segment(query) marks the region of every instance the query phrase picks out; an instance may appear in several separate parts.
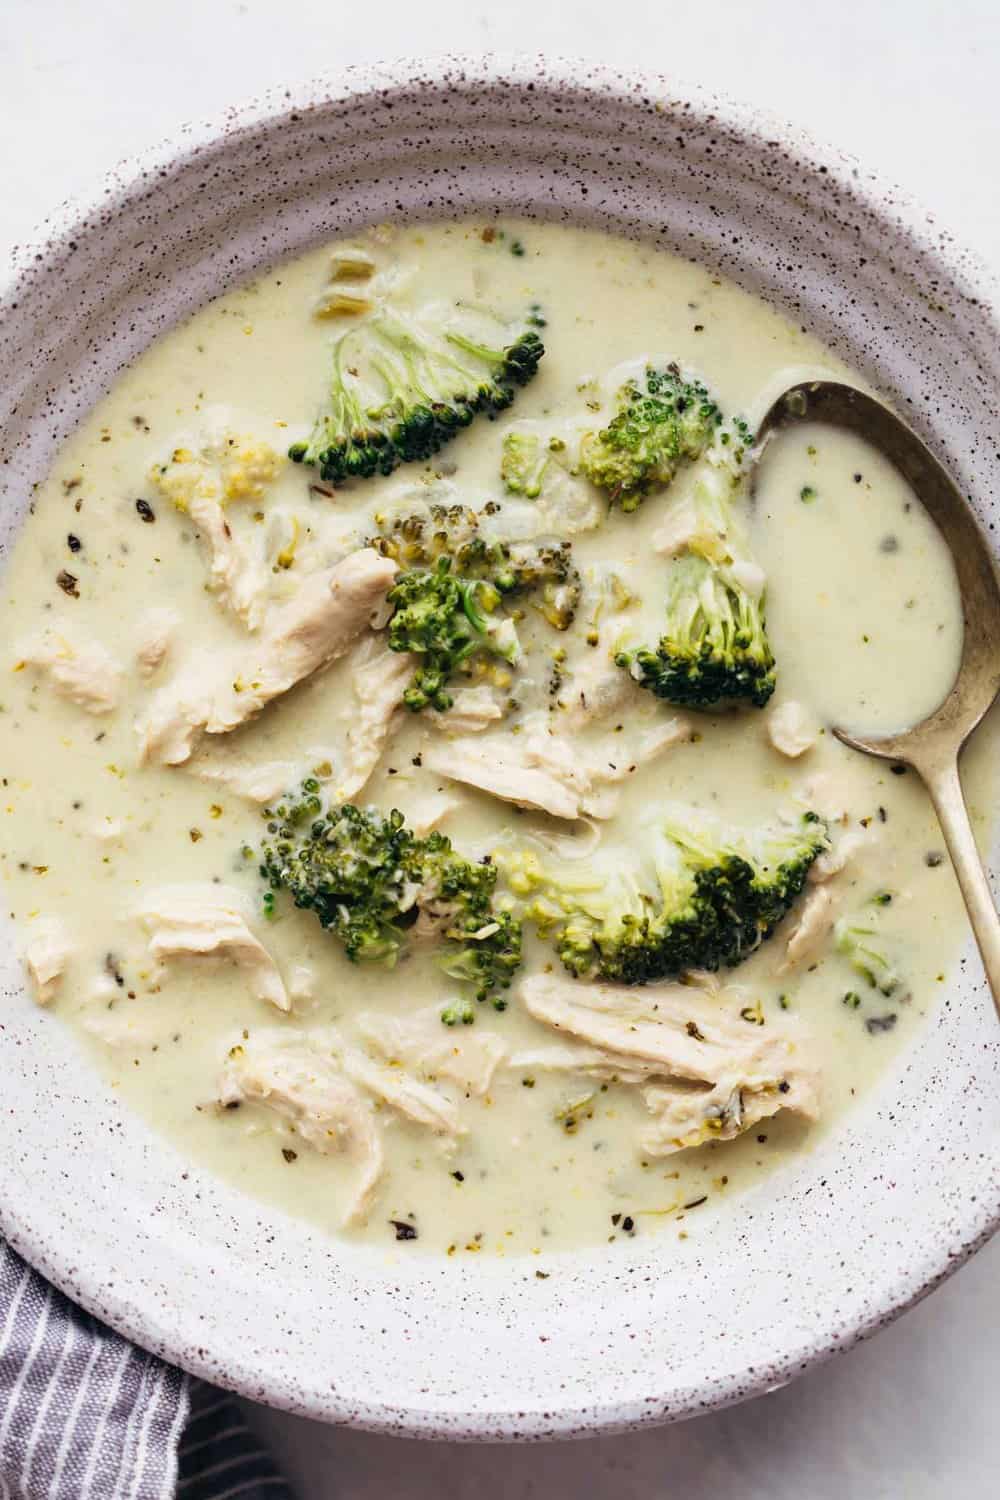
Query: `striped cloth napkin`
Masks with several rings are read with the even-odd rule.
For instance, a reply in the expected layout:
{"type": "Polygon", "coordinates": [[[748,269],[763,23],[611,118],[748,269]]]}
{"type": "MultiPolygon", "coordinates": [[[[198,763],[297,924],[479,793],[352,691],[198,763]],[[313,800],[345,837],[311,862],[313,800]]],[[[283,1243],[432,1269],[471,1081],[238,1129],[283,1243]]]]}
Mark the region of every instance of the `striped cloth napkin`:
{"type": "Polygon", "coordinates": [[[0,1500],[218,1500],[293,1500],[292,1492],[249,1431],[234,1398],[191,1378],[132,1345],[62,1296],[0,1240],[0,1500]]]}

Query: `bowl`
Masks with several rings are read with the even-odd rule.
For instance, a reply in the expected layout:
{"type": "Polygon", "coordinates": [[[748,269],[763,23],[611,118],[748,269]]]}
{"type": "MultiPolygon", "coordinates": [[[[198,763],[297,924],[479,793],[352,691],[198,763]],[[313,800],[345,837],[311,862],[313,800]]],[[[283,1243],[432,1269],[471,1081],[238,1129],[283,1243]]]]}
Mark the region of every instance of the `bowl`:
{"type": "MultiPolygon", "coordinates": [[[[832,1135],[689,1240],[634,1241],[591,1252],[521,1259],[445,1262],[337,1243],[212,1179],[119,1106],[61,1024],[27,999],[10,930],[2,946],[3,1149],[0,1155],[0,1226],[15,1248],[65,1292],[138,1343],[207,1379],[300,1414],[400,1434],[471,1439],[567,1437],[673,1420],[765,1391],[871,1332],[931,1289],[992,1233],[1000,1215],[1000,1056],[995,1015],[970,941],[918,1043],[832,1135]]],[[[0,313],[3,506],[0,545],[6,550],[59,443],[114,379],[158,334],[232,283],[335,232],[390,218],[450,217],[496,210],[596,226],[646,240],[716,268],[815,332],[888,398],[938,451],[989,523],[1000,373],[1000,341],[989,279],[931,220],[845,157],[817,148],[792,129],[708,97],[679,97],[669,82],[570,62],[448,60],[355,71],[239,109],[112,175],[95,204],[61,210],[40,244],[22,252],[0,313]]]]}

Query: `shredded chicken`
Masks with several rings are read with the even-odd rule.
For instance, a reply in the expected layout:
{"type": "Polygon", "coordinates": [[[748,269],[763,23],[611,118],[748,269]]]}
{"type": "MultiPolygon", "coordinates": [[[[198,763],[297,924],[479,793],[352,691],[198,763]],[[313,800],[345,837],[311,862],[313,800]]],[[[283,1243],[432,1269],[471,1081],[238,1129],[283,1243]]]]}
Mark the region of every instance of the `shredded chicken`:
{"type": "Polygon", "coordinates": [[[815,745],[818,735],[818,729],[812,717],[802,704],[788,699],[768,712],[766,723],[767,734],[772,747],[790,758],[799,758],[815,745]]]}
{"type": "Polygon", "coordinates": [[[57,693],[88,713],[99,716],[113,712],[119,705],[122,689],[122,669],[106,648],[97,641],[71,637],[69,627],[54,624],[21,648],[15,671],[31,666],[44,672],[57,693]]]}
{"type": "Polygon", "coordinates": [[[602,630],[598,643],[573,669],[567,693],[567,707],[560,723],[574,729],[617,715],[625,716],[631,708],[643,701],[643,691],[626,672],[617,666],[613,659],[614,640],[621,632],[621,625],[615,624],[613,632],[602,630]]]}
{"type": "Polygon", "coordinates": [[[337,787],[337,801],[351,801],[362,791],[370,778],[404,712],[403,697],[413,678],[416,668],[413,655],[384,649],[376,650],[374,636],[368,635],[358,646],[352,672],[352,681],[355,698],[347,734],[347,765],[337,787]]]}
{"type": "Polygon", "coordinates": [[[833,925],[835,904],[835,896],[826,884],[817,884],[812,887],[796,919],[786,945],[785,958],[778,972],[785,973],[817,956],[833,925]]]}
{"type": "Polygon", "coordinates": [[[251,437],[242,437],[227,432],[204,444],[196,453],[184,448],[175,449],[168,463],[155,466],[149,477],[163,496],[182,512],[190,516],[209,552],[209,585],[226,608],[243,620],[252,631],[258,628],[264,617],[270,600],[273,572],[261,535],[245,542],[235,534],[226,515],[227,504],[246,500],[261,501],[283,462],[277,451],[251,437]]]}
{"type": "Polygon", "coordinates": [[[310,964],[300,963],[292,966],[288,974],[287,991],[294,1002],[314,1000],[315,996],[317,977],[315,969],[310,964]]]}
{"type": "Polygon", "coordinates": [[[644,1072],[649,1079],[643,1098],[655,1121],[639,1143],[646,1154],[664,1154],[712,1139],[729,1139],[760,1119],[786,1108],[811,1119],[818,1114],[818,1079],[814,1068],[800,1059],[802,1043],[792,1022],[760,1026],[724,1008],[725,990],[707,996],[695,987],[677,984],[633,987],[583,983],[556,975],[536,975],[523,982],[519,993],[528,1013],[554,1030],[586,1044],[588,1049],[582,1070],[608,1069],[606,1076],[631,1081],[644,1072]]]}
{"type": "Polygon", "coordinates": [[[274,761],[251,764],[238,761],[235,757],[209,756],[200,753],[186,767],[192,774],[207,782],[220,786],[250,801],[263,805],[269,804],[298,783],[304,774],[302,765],[293,761],[274,761]]]}
{"type": "Polygon", "coordinates": [[[843,871],[851,862],[860,849],[870,841],[863,832],[851,830],[842,834],[832,847],[817,857],[810,868],[808,879],[813,884],[822,884],[832,879],[843,871]]]}
{"type": "Polygon", "coordinates": [[[689,496],[674,503],[668,508],[665,519],[652,536],[652,548],[658,555],[668,558],[675,557],[688,550],[699,534],[701,526],[697,509],[689,496]]]}
{"type": "Polygon", "coordinates": [[[230,1049],[221,1072],[218,1089],[219,1103],[228,1108],[247,1101],[263,1104],[283,1118],[296,1135],[322,1154],[350,1153],[359,1163],[360,1175],[344,1221],[351,1223],[365,1220],[384,1170],[384,1156],[381,1138],[370,1102],[344,1075],[337,1060],[318,1049],[304,1032],[268,1030],[257,1032],[230,1049]]]}
{"type": "Polygon", "coordinates": [[[369,1044],[390,1064],[402,1065],[429,1081],[448,1079],[458,1084],[467,1092],[480,1097],[488,1092],[497,1068],[506,1057],[507,1048],[499,1038],[477,1027],[464,1029],[458,1033],[442,1026],[439,1009],[434,1007],[400,1017],[364,1012],[357,1017],[358,1029],[369,1044]]]}
{"type": "Polygon", "coordinates": [[[63,923],[56,917],[42,917],[34,922],[22,957],[31,982],[36,1003],[43,1006],[49,1004],[58,992],[74,948],[63,923]]]}
{"type": "Polygon", "coordinates": [[[516,742],[506,739],[503,744],[492,738],[458,738],[446,745],[429,747],[423,754],[425,767],[513,804],[541,811],[558,818],[577,819],[586,814],[605,819],[615,811],[615,799],[608,785],[624,780],[671,745],[690,736],[690,723],[679,715],[650,727],[631,751],[619,738],[596,745],[539,730],[525,732],[516,742]]]}
{"type": "Polygon", "coordinates": [[[476,733],[484,730],[503,717],[503,711],[491,690],[485,685],[461,689],[456,695],[451,707],[443,711],[427,708],[422,716],[437,729],[450,734],[476,733]]]}
{"type": "Polygon", "coordinates": [[[833,773],[825,771],[811,776],[798,794],[798,799],[807,809],[816,813],[828,823],[846,823],[848,819],[847,798],[847,790],[833,773]]]}
{"type": "Polygon", "coordinates": [[[170,608],[155,608],[147,611],[137,623],[136,632],[135,658],[142,676],[150,677],[162,666],[171,650],[181,623],[181,618],[177,611],[170,608]]]}
{"type": "Polygon", "coordinates": [[[353,553],[328,570],[307,577],[291,600],[274,611],[254,642],[241,650],[235,662],[196,662],[157,692],[138,726],[141,759],[179,765],[189,759],[201,736],[225,734],[253,719],[269,703],[346,652],[361,634],[392,583],[397,565],[367,547],[353,553]]]}
{"type": "Polygon", "coordinates": [[[573,819],[580,815],[581,805],[579,790],[563,783],[550,773],[530,767],[523,756],[516,758],[516,747],[508,745],[506,756],[493,744],[472,739],[456,739],[438,746],[429,746],[423,753],[423,766],[437,773],[483,791],[515,805],[548,813],[552,816],[573,819]]]}
{"type": "Polygon", "coordinates": [[[136,908],[136,915],[149,935],[149,952],[160,962],[186,956],[228,960],[245,970],[254,996],[285,1012],[291,1008],[288,995],[274,960],[248,926],[243,899],[239,892],[223,885],[191,883],[184,885],[166,885],[147,891],[136,908]]]}
{"type": "Polygon", "coordinates": [[[615,1055],[606,1050],[574,1041],[559,1043],[545,1043],[517,1050],[509,1059],[509,1067],[512,1071],[530,1074],[535,1072],[578,1073],[606,1082],[618,1082],[626,1084],[645,1083],[660,1070],[658,1064],[634,1060],[615,1055]]]}
{"type": "Polygon", "coordinates": [[[460,799],[444,791],[438,791],[427,794],[407,808],[407,821],[417,837],[423,837],[435,830],[456,810],[462,806],[460,799]]]}
{"type": "Polygon", "coordinates": [[[427,1127],[437,1134],[454,1140],[465,1133],[455,1103],[438,1091],[411,1077],[401,1069],[376,1062],[355,1049],[347,1049],[343,1057],[343,1066],[348,1077],[414,1123],[427,1127]]]}

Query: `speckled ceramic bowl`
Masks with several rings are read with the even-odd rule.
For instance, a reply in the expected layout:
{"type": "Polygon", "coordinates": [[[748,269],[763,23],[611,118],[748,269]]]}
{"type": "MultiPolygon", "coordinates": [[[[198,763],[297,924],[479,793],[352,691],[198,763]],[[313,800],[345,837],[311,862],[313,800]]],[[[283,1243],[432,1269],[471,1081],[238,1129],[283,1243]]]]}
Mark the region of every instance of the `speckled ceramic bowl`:
{"type": "MultiPolygon", "coordinates": [[[[391,1260],[333,1242],[202,1175],[122,1109],[77,1054],[71,1035],[25,997],[9,932],[3,945],[0,1225],[17,1248],[71,1296],[145,1346],[216,1382],[307,1415],[401,1433],[467,1438],[570,1436],[675,1419],[766,1390],[873,1330],[925,1293],[990,1234],[1000,1216],[1000,1053],[995,1018],[971,944],[921,1042],[832,1139],[714,1223],[690,1217],[691,1238],[620,1242],[599,1252],[503,1262],[434,1262],[399,1250],[391,1260]]],[[[481,62],[394,66],[275,96],[184,138],[111,179],[96,207],[60,213],[45,242],[24,254],[0,320],[3,506],[0,534],[10,539],[58,443],[125,365],[162,330],[240,277],[337,231],[397,216],[449,216],[495,208],[599,226],[646,239],[723,271],[817,332],[901,408],[947,459],[985,516],[994,504],[1000,333],[986,304],[985,278],[927,218],[843,157],[820,151],[788,128],[707,99],[679,99],[664,78],[624,76],[581,64],[481,62]],[[946,423],[937,392],[950,391],[946,423]]]]}

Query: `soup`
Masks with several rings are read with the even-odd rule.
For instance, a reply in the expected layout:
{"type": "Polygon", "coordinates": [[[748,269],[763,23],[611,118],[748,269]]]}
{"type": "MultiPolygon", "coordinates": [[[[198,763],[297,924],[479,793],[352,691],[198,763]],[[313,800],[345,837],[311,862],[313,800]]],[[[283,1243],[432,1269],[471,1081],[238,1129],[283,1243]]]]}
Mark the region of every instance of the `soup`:
{"type": "MultiPolygon", "coordinates": [[[[764,1177],[831,1127],[909,1042],[937,999],[967,929],[937,827],[914,776],[847,752],[831,727],[895,728],[922,716],[950,687],[962,648],[961,606],[948,548],[898,474],[849,436],[805,427],[773,444],[750,486],[750,429],[777,392],[802,378],[852,375],[808,334],[709,271],[613,237],[552,225],[471,223],[374,230],[282,265],[211,304],[150,348],[69,441],[39,493],[3,579],[7,675],[0,726],[7,819],[4,869],[36,996],[85,1046],[112,1088],[188,1156],[280,1210],[405,1253],[513,1254],[691,1231],[701,1215],[735,1211],[764,1177]]],[[[968,770],[972,804],[989,804],[991,742],[968,770]]]]}

